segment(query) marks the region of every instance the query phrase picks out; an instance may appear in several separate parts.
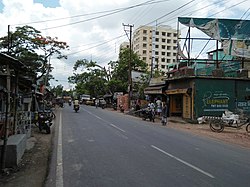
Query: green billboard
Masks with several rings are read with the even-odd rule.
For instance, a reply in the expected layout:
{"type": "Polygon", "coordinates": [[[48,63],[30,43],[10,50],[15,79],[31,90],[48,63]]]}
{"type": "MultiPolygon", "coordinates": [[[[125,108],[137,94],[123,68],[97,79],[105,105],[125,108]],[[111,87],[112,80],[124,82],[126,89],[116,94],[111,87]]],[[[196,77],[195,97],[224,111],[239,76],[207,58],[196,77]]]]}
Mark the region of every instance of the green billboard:
{"type": "Polygon", "coordinates": [[[196,117],[198,117],[208,115],[217,116],[221,116],[224,111],[227,110],[234,110],[235,106],[235,96],[234,92],[235,88],[234,87],[235,83],[234,80],[229,80],[207,79],[196,79],[195,84],[196,89],[195,92],[195,109],[196,117]]]}

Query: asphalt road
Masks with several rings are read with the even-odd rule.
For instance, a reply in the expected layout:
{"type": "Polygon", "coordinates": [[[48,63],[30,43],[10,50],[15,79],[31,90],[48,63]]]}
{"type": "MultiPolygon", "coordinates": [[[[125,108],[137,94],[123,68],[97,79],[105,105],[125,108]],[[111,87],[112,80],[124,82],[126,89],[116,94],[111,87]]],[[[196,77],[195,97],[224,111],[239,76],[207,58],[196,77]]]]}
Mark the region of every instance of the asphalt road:
{"type": "Polygon", "coordinates": [[[45,186],[68,187],[164,187],[179,186],[191,187],[222,186],[233,187],[237,186],[246,187],[250,187],[250,151],[236,146],[231,146],[217,141],[196,136],[166,127],[147,121],[120,113],[90,106],[83,105],[78,113],[73,112],[72,107],[66,106],[57,114],[55,140],[53,152],[51,160],[49,175],[45,186]]]}

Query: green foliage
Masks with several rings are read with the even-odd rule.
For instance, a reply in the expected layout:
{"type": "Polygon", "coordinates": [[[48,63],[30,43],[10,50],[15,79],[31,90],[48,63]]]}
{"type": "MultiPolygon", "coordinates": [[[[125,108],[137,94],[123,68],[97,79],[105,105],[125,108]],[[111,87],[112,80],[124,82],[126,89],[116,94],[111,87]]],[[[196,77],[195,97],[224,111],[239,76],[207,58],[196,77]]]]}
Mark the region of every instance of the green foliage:
{"type": "MultiPolygon", "coordinates": [[[[83,72],[80,74],[75,73],[74,76],[69,77],[69,82],[76,84],[76,92],[79,94],[89,94],[94,97],[99,97],[97,96],[103,95],[107,93],[112,94],[115,92],[127,92],[128,86],[129,65],[130,59],[130,51],[126,49],[122,51],[119,55],[119,61],[110,61],[108,64],[108,72],[105,67],[100,66],[97,62],[89,61],[85,59],[76,61],[73,70],[75,71],[80,70],[83,72]]],[[[136,53],[131,53],[131,70],[134,70],[142,72],[146,72],[146,67],[147,67],[146,63],[139,59],[136,53]]],[[[138,89],[141,89],[140,86],[137,86],[138,89]]]]}
{"type": "Polygon", "coordinates": [[[59,85],[51,89],[51,92],[54,93],[55,96],[58,97],[62,97],[63,95],[63,86],[61,85],[59,85]]]}
{"type": "Polygon", "coordinates": [[[30,26],[26,26],[20,27],[16,27],[16,30],[13,32],[10,31],[8,35],[0,38],[0,50],[4,53],[6,53],[20,61],[30,68],[31,71],[35,73],[41,75],[37,79],[41,78],[45,73],[53,71],[49,65],[51,56],[55,55],[58,58],[67,58],[61,51],[67,49],[68,45],[64,42],[58,41],[58,38],[53,38],[49,36],[42,36],[41,32],[30,26]]]}
{"type": "Polygon", "coordinates": [[[75,71],[79,68],[84,68],[81,70],[85,70],[83,73],[79,74],[74,74],[74,76],[69,77],[69,82],[77,84],[76,85],[76,90],[77,94],[89,94],[94,97],[96,97],[100,95],[104,95],[106,92],[106,88],[107,87],[103,86],[107,84],[108,76],[106,70],[100,66],[95,63],[97,62],[88,62],[88,61],[84,59],[85,60],[78,60],[75,64],[73,68],[75,71]]]}

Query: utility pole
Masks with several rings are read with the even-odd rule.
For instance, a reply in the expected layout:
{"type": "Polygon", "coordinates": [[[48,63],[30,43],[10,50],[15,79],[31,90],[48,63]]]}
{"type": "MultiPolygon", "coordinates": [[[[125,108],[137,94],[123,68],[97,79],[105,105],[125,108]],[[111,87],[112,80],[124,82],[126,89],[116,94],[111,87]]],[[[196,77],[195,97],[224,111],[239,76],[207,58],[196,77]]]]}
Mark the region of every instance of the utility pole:
{"type": "MultiPolygon", "coordinates": [[[[8,136],[9,130],[9,124],[10,106],[10,99],[11,81],[11,77],[9,63],[7,63],[7,66],[6,81],[7,79],[6,84],[7,91],[6,98],[6,109],[5,118],[4,133],[4,137],[3,146],[1,152],[1,164],[0,162],[2,172],[4,172],[6,159],[7,149],[8,136]]],[[[8,56],[10,53],[10,25],[8,25],[8,56]]]]}
{"type": "Polygon", "coordinates": [[[132,91],[132,78],[131,73],[132,67],[131,69],[132,57],[132,29],[134,26],[135,25],[126,24],[128,25],[123,24],[124,28],[124,30],[129,40],[129,49],[130,49],[129,53],[130,51],[129,55],[129,59],[128,66],[129,64],[128,79],[128,86],[129,84],[128,89],[129,96],[128,99],[128,108],[130,108],[131,103],[130,105],[132,94],[133,94],[132,91]],[[125,28],[129,27],[129,30],[125,28]],[[129,36],[128,34],[129,32],[129,36]]]}
{"type": "Polygon", "coordinates": [[[156,39],[155,41],[156,35],[155,37],[156,33],[156,27],[152,27],[152,52],[151,67],[150,78],[152,79],[153,78],[153,74],[155,62],[155,45],[156,39]]]}

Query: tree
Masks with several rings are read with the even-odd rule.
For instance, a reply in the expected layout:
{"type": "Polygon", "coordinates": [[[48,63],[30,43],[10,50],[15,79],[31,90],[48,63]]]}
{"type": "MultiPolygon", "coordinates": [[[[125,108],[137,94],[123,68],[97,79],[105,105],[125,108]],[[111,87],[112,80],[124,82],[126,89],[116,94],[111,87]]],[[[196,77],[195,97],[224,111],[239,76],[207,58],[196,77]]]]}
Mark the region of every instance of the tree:
{"type": "Polygon", "coordinates": [[[57,85],[57,86],[52,88],[51,90],[52,94],[53,92],[55,96],[58,97],[62,97],[63,95],[63,86],[61,85],[57,85]]]}
{"type": "Polygon", "coordinates": [[[69,77],[69,82],[77,84],[76,85],[76,91],[79,95],[84,93],[96,97],[103,95],[107,92],[106,87],[107,83],[109,79],[109,76],[105,68],[106,67],[102,67],[95,62],[91,61],[90,62],[85,59],[81,60],[77,60],[73,68],[75,72],[78,68],[82,68],[86,71],[80,74],[74,73],[74,76],[69,77]]]}
{"type": "Polygon", "coordinates": [[[13,32],[9,31],[8,35],[0,38],[0,50],[4,53],[6,53],[11,56],[19,60],[23,63],[30,68],[30,70],[38,75],[37,80],[39,79],[47,73],[47,74],[53,70],[50,64],[50,59],[54,54],[58,59],[64,58],[68,58],[62,54],[62,50],[68,49],[69,46],[65,42],[59,41],[57,37],[53,38],[49,36],[42,36],[41,32],[30,26],[26,26],[20,27],[16,27],[16,30],[13,32]]]}
{"type": "MultiPolygon", "coordinates": [[[[89,94],[95,97],[106,94],[106,93],[111,94],[115,92],[127,92],[128,84],[128,70],[129,54],[129,50],[124,50],[120,53],[118,61],[112,61],[108,63],[108,68],[102,67],[96,62],[90,61],[90,62],[85,59],[76,61],[74,67],[74,71],[79,70],[80,67],[84,71],[80,74],[75,73],[73,77],[69,77],[69,81],[76,84],[76,92],[81,93],[89,94]]],[[[132,60],[131,64],[132,70],[138,70],[136,71],[146,72],[146,67],[147,67],[146,63],[139,59],[136,53],[132,53],[132,60]]]]}
{"type": "MultiPolygon", "coordinates": [[[[111,80],[109,83],[109,87],[113,90],[125,92],[127,92],[129,80],[128,81],[129,69],[130,53],[130,49],[124,49],[120,52],[119,56],[119,60],[117,61],[111,61],[109,64],[112,70],[111,75],[111,80]]],[[[132,52],[131,60],[132,58],[131,64],[131,68],[132,70],[141,72],[146,73],[147,71],[147,65],[142,59],[141,61],[137,54],[132,52]]]]}

